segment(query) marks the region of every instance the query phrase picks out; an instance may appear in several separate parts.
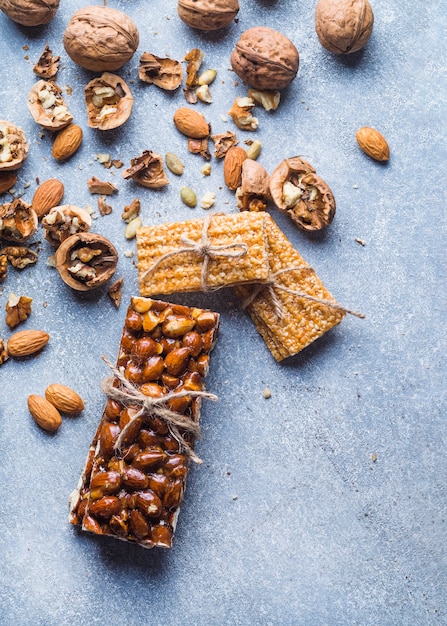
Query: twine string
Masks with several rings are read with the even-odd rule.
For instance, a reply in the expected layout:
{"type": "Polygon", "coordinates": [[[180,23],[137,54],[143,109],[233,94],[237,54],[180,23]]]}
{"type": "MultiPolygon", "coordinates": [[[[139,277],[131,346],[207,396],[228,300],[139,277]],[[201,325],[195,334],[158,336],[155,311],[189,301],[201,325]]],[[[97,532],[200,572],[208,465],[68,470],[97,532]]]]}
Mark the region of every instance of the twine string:
{"type": "Polygon", "coordinates": [[[143,281],[155,271],[159,265],[167,259],[179,254],[190,252],[198,256],[203,258],[201,270],[201,285],[203,291],[210,291],[207,282],[210,260],[218,257],[239,258],[247,254],[248,250],[247,244],[240,242],[235,242],[227,244],[223,244],[213,245],[210,240],[208,232],[212,216],[208,215],[204,220],[200,241],[195,241],[185,235],[180,236],[180,240],[184,247],[166,253],[160,257],[142,274],[141,279],[143,281]]]}
{"type": "Polygon", "coordinates": [[[282,304],[275,290],[280,290],[290,294],[328,307],[359,318],[364,319],[365,315],[347,308],[334,301],[329,300],[310,295],[303,291],[291,289],[279,283],[276,279],[281,274],[292,271],[308,270],[314,272],[312,267],[304,265],[284,268],[272,274],[269,281],[264,284],[260,283],[255,285],[251,293],[243,300],[242,304],[243,310],[251,305],[262,290],[266,289],[271,299],[275,313],[279,319],[283,319],[284,313],[282,304]]]}
{"type": "Polygon", "coordinates": [[[187,434],[191,434],[197,439],[200,435],[200,427],[197,421],[169,409],[167,405],[171,399],[185,397],[204,398],[216,401],[218,399],[216,395],[203,391],[186,390],[171,392],[161,397],[155,398],[144,395],[138,388],[125,378],[122,368],[118,370],[104,355],[102,358],[114,375],[107,377],[102,384],[102,390],[109,398],[125,405],[136,405],[140,408],[131,418],[121,431],[114,445],[114,450],[120,452],[123,443],[132,424],[145,413],[158,417],[163,420],[172,436],[179,444],[181,449],[195,462],[201,463],[201,461],[185,438],[181,431],[182,429],[187,434]],[[115,380],[119,381],[120,387],[114,386],[115,380]]]}

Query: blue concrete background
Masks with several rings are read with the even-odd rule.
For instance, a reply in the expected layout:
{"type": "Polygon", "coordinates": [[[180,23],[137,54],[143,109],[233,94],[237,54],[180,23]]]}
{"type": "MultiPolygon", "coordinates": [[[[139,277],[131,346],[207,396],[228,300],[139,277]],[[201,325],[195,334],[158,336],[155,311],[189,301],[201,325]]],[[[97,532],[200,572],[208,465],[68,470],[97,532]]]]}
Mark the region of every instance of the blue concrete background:
{"type": "MultiPolygon", "coordinates": [[[[445,257],[447,4],[440,2],[374,0],[375,25],[371,40],[362,52],[347,58],[336,58],[320,46],[313,25],[314,1],[242,1],[238,22],[216,35],[193,32],[176,17],[176,2],[111,1],[107,5],[125,10],[140,27],[140,46],[135,56],[119,73],[129,81],[136,102],[128,124],[105,135],[87,128],[82,89],[93,74],[75,66],[62,48],[62,33],[72,13],[84,4],[78,0],[63,0],[55,20],[45,28],[22,28],[0,15],[0,116],[24,128],[31,146],[15,190],[30,202],[37,179],[60,177],[66,188],[64,202],[96,207],[85,182],[92,175],[117,183],[120,192],[110,200],[115,212],[94,222],[93,229],[110,238],[121,252],[117,276],[125,276],[122,308],[114,310],[105,290],[84,296],[71,292],[45,262],[53,251],[44,241],[37,266],[21,272],[11,269],[0,294],[1,311],[10,292],[34,297],[32,316],[21,328],[41,328],[51,333],[50,343],[38,357],[0,367],[1,532],[0,537],[0,622],[6,626],[169,625],[180,623],[196,626],[447,625],[445,361],[446,261],[445,257]],[[178,201],[181,185],[217,193],[216,211],[235,211],[234,197],[223,186],[222,164],[212,160],[212,177],[201,177],[202,158],[187,154],[185,141],[172,126],[173,111],[186,104],[181,93],[169,94],[137,81],[138,59],[143,50],[180,59],[194,46],[205,51],[204,67],[218,70],[211,105],[198,104],[217,133],[235,127],[221,119],[236,97],[247,93],[230,70],[229,56],[240,34],[253,25],[268,25],[291,37],[301,53],[300,71],[275,113],[258,112],[259,130],[248,138],[259,138],[264,145],[260,160],[270,172],[283,158],[299,154],[308,159],[332,188],[338,205],[334,223],[320,236],[305,235],[273,207],[268,209],[292,242],[340,302],[367,315],[364,321],[351,317],[299,355],[278,365],[230,291],[171,297],[174,301],[210,307],[222,313],[222,328],[207,385],[221,400],[203,406],[203,436],[196,447],[204,465],[192,468],[172,551],[149,550],[76,532],[67,522],[67,499],[76,484],[104,403],[99,384],[106,372],[99,355],[116,355],[127,301],[137,290],[135,262],[122,254],[135,245],[126,241],[120,212],[135,197],[141,198],[143,222],[149,224],[205,216],[203,209],[189,209],[178,201]],[[62,59],[57,83],[74,91],[66,100],[85,134],[82,147],[72,160],[59,165],[51,157],[51,132],[41,134],[27,110],[26,96],[35,79],[31,69],[47,42],[62,59]],[[108,152],[128,163],[144,149],[177,153],[186,164],[184,176],[157,193],[122,180],[120,170],[105,170],[93,159],[96,152],[108,152]],[[54,437],[37,428],[27,411],[26,398],[54,382],[70,385],[83,395],[87,408],[79,418],[67,418],[54,437]],[[388,140],[392,157],[387,165],[376,164],[358,149],[354,132],[365,125],[377,127],[388,140]],[[268,386],[272,398],[262,397],[268,386]]],[[[0,338],[10,333],[0,313],[0,338]]]]}

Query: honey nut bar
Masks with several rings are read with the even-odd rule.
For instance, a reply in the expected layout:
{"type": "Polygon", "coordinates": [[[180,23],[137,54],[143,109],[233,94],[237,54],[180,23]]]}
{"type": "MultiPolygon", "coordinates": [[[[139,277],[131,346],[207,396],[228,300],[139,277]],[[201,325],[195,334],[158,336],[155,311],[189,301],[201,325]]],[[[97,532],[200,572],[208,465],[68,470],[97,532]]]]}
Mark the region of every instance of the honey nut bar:
{"type": "Polygon", "coordinates": [[[257,328],[276,360],[280,361],[299,352],[340,322],[346,314],[346,310],[339,306],[312,269],[295,249],[269,215],[265,217],[271,284],[258,286],[248,285],[235,286],[235,291],[246,307],[257,328]],[[304,293],[311,298],[300,297],[296,292],[304,293]],[[327,300],[329,304],[324,304],[321,300],[327,300]]]}
{"type": "Polygon", "coordinates": [[[235,214],[215,214],[206,218],[174,223],[166,223],[159,225],[141,228],[137,233],[137,252],[140,294],[144,296],[203,290],[212,290],[243,283],[261,283],[267,280],[269,269],[266,246],[265,214],[243,212],[235,214]]]}
{"type": "Polygon", "coordinates": [[[142,297],[133,297],[127,312],[116,367],[103,388],[108,390],[108,399],[98,428],[92,442],[78,486],[70,498],[70,522],[90,532],[136,543],[146,548],[171,546],[181,503],[185,492],[186,478],[191,460],[198,460],[193,450],[198,431],[202,396],[210,396],[204,390],[204,379],[208,372],[210,353],[217,338],[220,316],[212,311],[178,305],[142,297]]]}

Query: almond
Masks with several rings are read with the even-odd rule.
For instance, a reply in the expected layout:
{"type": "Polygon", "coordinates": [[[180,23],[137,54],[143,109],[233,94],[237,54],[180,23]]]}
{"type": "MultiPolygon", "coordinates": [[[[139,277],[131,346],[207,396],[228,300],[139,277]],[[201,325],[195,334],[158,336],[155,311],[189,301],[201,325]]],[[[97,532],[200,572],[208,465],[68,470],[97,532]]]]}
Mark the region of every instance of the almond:
{"type": "Polygon", "coordinates": [[[228,188],[234,191],[241,185],[242,179],[242,164],[247,158],[247,153],[243,148],[236,146],[229,148],[224,159],[224,180],[228,188]]]}
{"type": "Polygon", "coordinates": [[[47,400],[39,395],[33,394],[28,397],[28,408],[35,422],[43,429],[50,432],[54,432],[62,425],[62,419],[60,414],[56,408],[47,400]]]}
{"type": "Polygon", "coordinates": [[[387,142],[381,133],[375,129],[370,127],[362,127],[357,131],[356,136],[357,141],[362,151],[370,157],[378,161],[386,161],[389,159],[390,153],[389,147],[387,142]]]}
{"type": "Polygon", "coordinates": [[[0,195],[8,191],[13,188],[17,180],[17,177],[14,172],[0,172],[0,195]]]}
{"type": "Polygon", "coordinates": [[[9,356],[17,358],[27,356],[35,353],[42,349],[49,341],[50,335],[44,331],[36,330],[24,330],[14,333],[9,339],[7,345],[7,349],[9,356]]]}
{"type": "Polygon", "coordinates": [[[52,208],[60,205],[64,194],[64,186],[62,182],[57,179],[50,179],[43,182],[35,191],[32,201],[32,208],[37,214],[38,218],[40,218],[47,214],[52,208]]]}
{"type": "Polygon", "coordinates": [[[183,134],[190,138],[202,139],[208,136],[210,132],[210,127],[204,116],[192,109],[185,107],[181,107],[174,113],[174,123],[177,129],[183,134]]]}
{"type": "Polygon", "coordinates": [[[76,414],[80,412],[84,409],[84,403],[81,397],[74,391],[70,388],[66,386],[58,384],[50,384],[45,391],[45,398],[61,412],[69,414],[76,414]]]}
{"type": "Polygon", "coordinates": [[[70,124],[64,128],[57,134],[52,147],[52,154],[55,159],[60,160],[64,160],[69,158],[77,151],[81,144],[83,135],[82,129],[77,124],[70,124]]]}

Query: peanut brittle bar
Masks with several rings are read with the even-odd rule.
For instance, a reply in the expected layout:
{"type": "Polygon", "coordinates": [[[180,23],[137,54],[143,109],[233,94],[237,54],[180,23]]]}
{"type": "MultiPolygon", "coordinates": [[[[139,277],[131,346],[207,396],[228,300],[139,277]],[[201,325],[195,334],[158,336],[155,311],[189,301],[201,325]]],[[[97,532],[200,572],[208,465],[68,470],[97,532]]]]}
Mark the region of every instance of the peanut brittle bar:
{"type": "Polygon", "coordinates": [[[269,215],[266,215],[266,224],[270,273],[270,283],[266,285],[240,285],[235,287],[236,294],[244,303],[257,328],[276,360],[280,361],[299,352],[333,327],[341,322],[346,313],[345,309],[337,304],[335,300],[312,269],[295,249],[269,215]],[[299,293],[311,298],[302,297],[299,293]]]}
{"type": "Polygon", "coordinates": [[[268,277],[269,269],[266,246],[265,213],[242,212],[235,214],[215,214],[206,218],[174,223],[168,223],[139,229],[137,236],[137,251],[140,294],[144,296],[202,290],[213,290],[242,283],[265,282],[268,277]]]}
{"type": "Polygon", "coordinates": [[[210,353],[217,338],[219,315],[211,311],[172,304],[148,298],[134,297],[128,309],[116,366],[112,376],[102,385],[108,397],[100,424],[94,437],[80,481],[70,500],[70,522],[90,532],[137,543],[144,547],[171,547],[180,506],[185,492],[186,478],[191,460],[199,461],[193,450],[198,429],[202,396],[211,396],[204,391],[204,379],[208,371],[210,353]]]}

